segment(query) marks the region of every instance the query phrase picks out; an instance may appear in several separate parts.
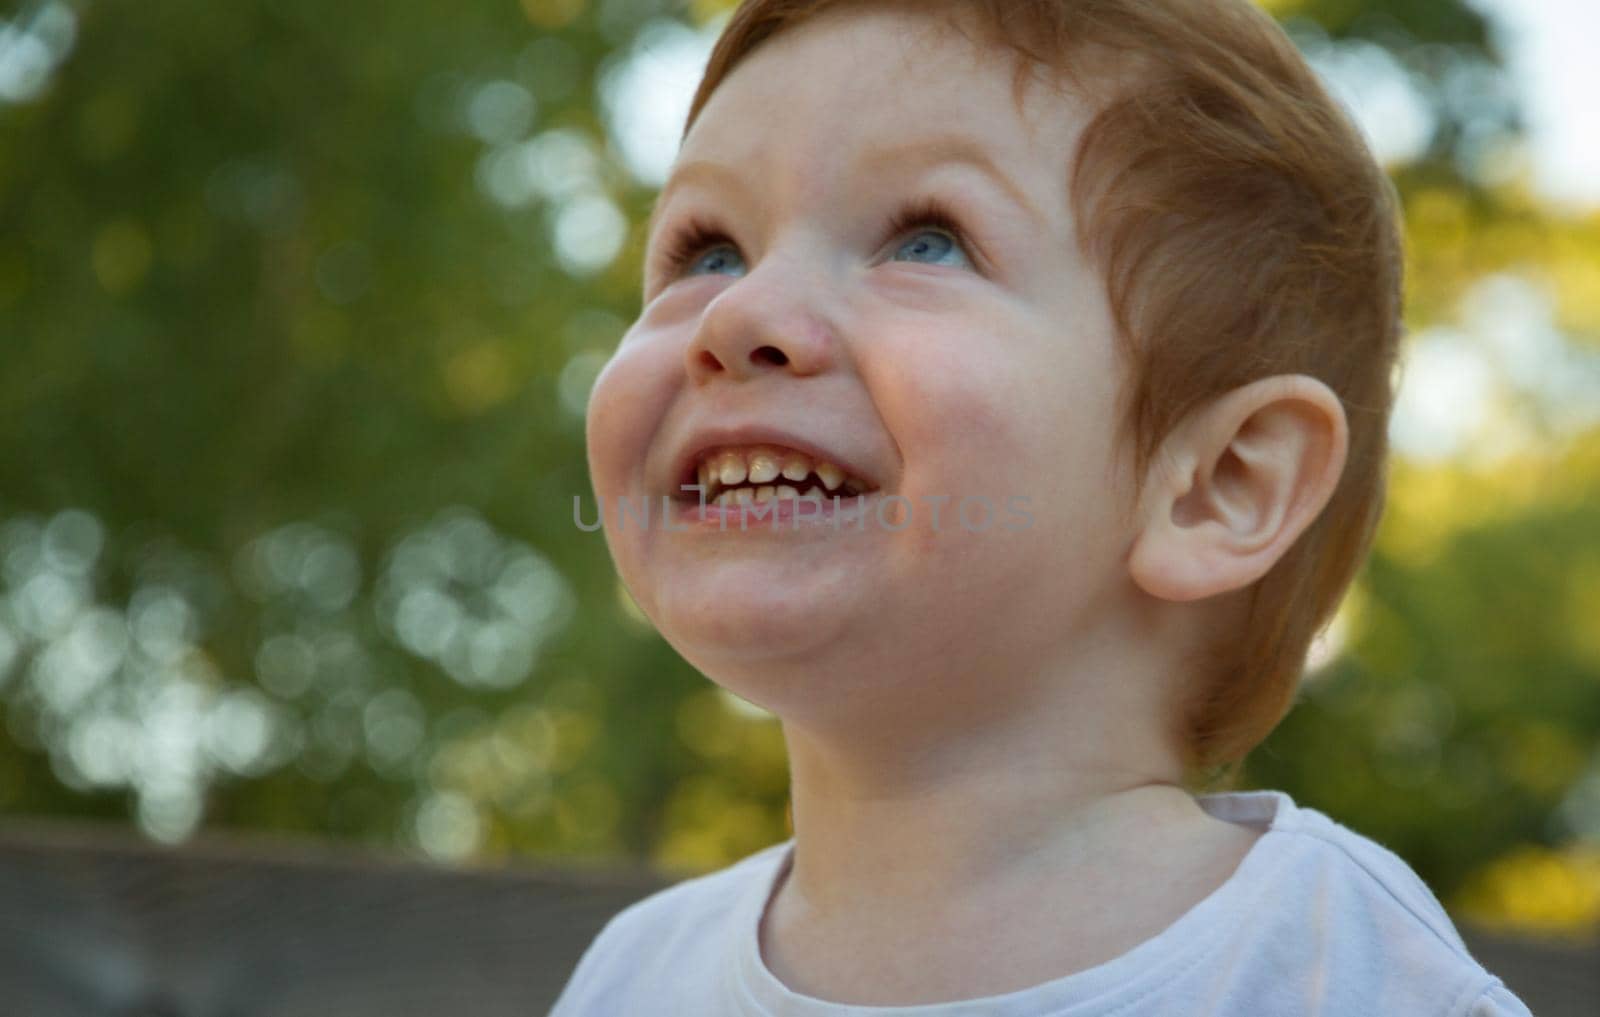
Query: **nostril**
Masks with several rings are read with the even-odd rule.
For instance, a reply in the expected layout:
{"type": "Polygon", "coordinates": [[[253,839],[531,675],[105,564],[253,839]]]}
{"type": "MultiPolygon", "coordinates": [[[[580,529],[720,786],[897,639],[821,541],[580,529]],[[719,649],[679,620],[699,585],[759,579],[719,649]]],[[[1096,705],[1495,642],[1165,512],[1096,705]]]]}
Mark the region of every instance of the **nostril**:
{"type": "Polygon", "coordinates": [[[781,350],[769,345],[765,345],[752,352],[751,359],[756,362],[770,364],[774,366],[785,366],[788,362],[788,358],[781,350]]]}
{"type": "Polygon", "coordinates": [[[722,365],[713,353],[708,350],[703,350],[697,355],[702,368],[710,372],[716,372],[722,370],[722,365]]]}

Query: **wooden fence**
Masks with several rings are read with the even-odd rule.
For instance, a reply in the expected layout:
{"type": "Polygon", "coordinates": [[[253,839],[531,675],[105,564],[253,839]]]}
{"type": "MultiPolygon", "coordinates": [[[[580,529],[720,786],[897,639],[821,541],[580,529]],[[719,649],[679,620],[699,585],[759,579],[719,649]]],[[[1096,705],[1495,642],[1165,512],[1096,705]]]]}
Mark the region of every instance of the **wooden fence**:
{"type": "MultiPolygon", "coordinates": [[[[611,915],[666,883],[659,875],[643,870],[535,869],[459,870],[353,852],[257,840],[206,840],[178,849],[163,849],[94,828],[0,822],[0,1015],[18,1017],[540,1017],[547,1012],[583,950],[611,915]]],[[[1521,943],[1468,934],[1474,953],[1525,999],[1538,1017],[1600,1016],[1600,950],[1521,943]]]]}

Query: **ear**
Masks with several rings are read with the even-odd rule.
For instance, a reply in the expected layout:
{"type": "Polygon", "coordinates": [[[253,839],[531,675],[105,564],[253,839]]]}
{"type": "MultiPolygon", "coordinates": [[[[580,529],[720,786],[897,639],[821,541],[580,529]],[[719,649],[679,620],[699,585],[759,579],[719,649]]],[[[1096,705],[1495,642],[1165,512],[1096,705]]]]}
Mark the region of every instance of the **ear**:
{"type": "Polygon", "coordinates": [[[1279,375],[1243,386],[1201,408],[1179,425],[1158,450],[1139,510],[1142,522],[1129,559],[1131,576],[1145,592],[1169,601],[1197,600],[1246,587],[1264,575],[1316,518],[1335,489],[1347,458],[1348,426],[1340,400],[1324,383],[1305,375],[1279,375]]]}

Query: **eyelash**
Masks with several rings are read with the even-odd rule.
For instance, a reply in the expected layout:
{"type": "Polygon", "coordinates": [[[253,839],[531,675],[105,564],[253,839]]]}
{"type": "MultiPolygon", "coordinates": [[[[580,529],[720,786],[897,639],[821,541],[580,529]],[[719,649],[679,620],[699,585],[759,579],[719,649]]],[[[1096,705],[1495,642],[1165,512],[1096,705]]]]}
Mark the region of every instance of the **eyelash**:
{"type": "MultiPolygon", "coordinates": [[[[666,278],[675,280],[696,256],[717,245],[732,242],[725,232],[697,217],[691,219],[671,236],[659,260],[659,271],[666,278]]],[[[890,219],[885,242],[913,229],[930,227],[947,231],[963,249],[970,250],[971,246],[953,214],[944,203],[935,198],[927,197],[905,203],[890,219]]]]}

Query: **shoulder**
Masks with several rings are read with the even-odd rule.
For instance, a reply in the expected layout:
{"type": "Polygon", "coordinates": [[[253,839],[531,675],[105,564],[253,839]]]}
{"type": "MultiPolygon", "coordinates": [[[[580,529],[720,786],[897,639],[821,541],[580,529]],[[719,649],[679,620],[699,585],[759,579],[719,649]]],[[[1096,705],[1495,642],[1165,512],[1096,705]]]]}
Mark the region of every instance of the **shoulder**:
{"type": "MultiPolygon", "coordinates": [[[[633,1012],[641,1005],[663,1007],[676,986],[683,985],[685,976],[703,986],[711,983],[709,978],[694,979],[695,972],[709,974],[724,965],[739,942],[739,917],[775,873],[789,842],[773,845],[715,872],[685,879],[634,902],[611,917],[583,953],[552,1013],[552,1017],[633,1012]]],[[[685,1008],[657,1010],[670,1013],[693,1012],[695,1004],[685,1003],[685,1008]]]]}
{"type": "Polygon", "coordinates": [[[1320,878],[1339,881],[1350,894],[1364,899],[1371,909],[1391,916],[1405,933],[1436,945],[1442,951],[1471,962],[1470,954],[1436,896],[1408,864],[1394,852],[1317,810],[1296,805],[1288,802],[1281,826],[1275,823],[1273,829],[1299,842],[1300,873],[1317,873],[1320,878]]]}
{"type": "Polygon", "coordinates": [[[1474,959],[1436,896],[1410,866],[1391,850],[1314,809],[1298,806],[1282,792],[1251,792],[1223,805],[1255,812],[1270,826],[1262,844],[1274,862],[1258,915],[1260,934],[1287,969],[1329,974],[1362,997],[1360,1006],[1383,1000],[1383,1012],[1433,1013],[1463,1017],[1510,1017],[1527,1013],[1496,977],[1474,959]]]}
{"type": "Polygon", "coordinates": [[[787,846],[786,841],[758,851],[720,870],[682,880],[637,901],[616,914],[597,936],[597,943],[604,939],[611,947],[634,941],[650,941],[652,949],[661,949],[664,935],[673,939],[691,938],[699,942],[708,928],[731,920],[739,904],[771,878],[787,846]]]}

